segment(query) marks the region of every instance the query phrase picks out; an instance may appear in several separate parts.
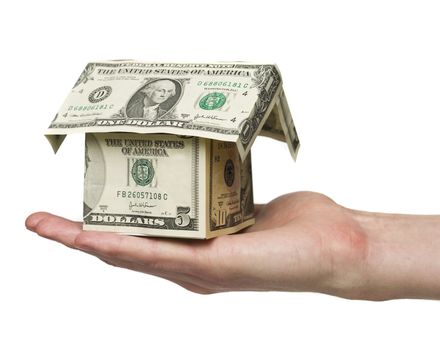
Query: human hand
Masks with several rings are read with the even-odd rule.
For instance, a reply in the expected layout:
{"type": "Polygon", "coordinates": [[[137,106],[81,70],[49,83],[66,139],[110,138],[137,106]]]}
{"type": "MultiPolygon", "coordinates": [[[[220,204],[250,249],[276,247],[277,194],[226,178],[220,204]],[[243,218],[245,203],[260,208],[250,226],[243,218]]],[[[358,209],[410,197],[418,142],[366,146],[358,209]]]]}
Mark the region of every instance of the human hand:
{"type": "Polygon", "coordinates": [[[363,280],[361,272],[366,260],[368,241],[366,234],[347,209],[342,207],[323,195],[309,192],[301,192],[282,196],[265,205],[258,205],[256,211],[256,223],[244,233],[219,237],[207,241],[127,236],[104,232],[82,231],[82,224],[46,213],[35,213],[26,220],[26,227],[43,237],[51,239],[93,255],[110,264],[166,278],[194,292],[209,293],[238,290],[316,291],[348,297],[356,297],[356,291],[362,287],[363,280]]]}

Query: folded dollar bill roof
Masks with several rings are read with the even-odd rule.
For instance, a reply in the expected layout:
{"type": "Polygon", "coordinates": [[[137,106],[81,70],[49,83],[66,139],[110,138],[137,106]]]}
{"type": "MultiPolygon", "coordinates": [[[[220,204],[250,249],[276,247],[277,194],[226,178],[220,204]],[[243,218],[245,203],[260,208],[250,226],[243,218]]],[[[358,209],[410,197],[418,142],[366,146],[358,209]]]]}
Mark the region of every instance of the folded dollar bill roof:
{"type": "Polygon", "coordinates": [[[269,64],[232,63],[151,63],[128,60],[122,61],[106,61],[89,63],[85,68],[47,130],[46,135],[56,153],[67,134],[78,132],[94,133],[104,132],[161,133],[201,137],[236,143],[242,159],[247,155],[257,135],[264,135],[286,142],[294,159],[299,149],[299,141],[283,89],[281,76],[277,66],[269,64]]]}

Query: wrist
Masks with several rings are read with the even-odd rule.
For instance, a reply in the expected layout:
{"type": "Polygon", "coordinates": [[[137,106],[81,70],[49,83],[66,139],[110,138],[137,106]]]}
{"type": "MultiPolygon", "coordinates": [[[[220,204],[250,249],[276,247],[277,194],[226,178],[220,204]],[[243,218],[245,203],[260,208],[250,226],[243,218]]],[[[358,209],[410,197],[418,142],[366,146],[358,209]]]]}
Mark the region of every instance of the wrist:
{"type": "Polygon", "coordinates": [[[352,216],[366,236],[366,257],[363,266],[358,266],[360,278],[360,282],[355,291],[360,299],[379,300],[410,298],[440,299],[440,259],[438,258],[440,250],[440,216],[428,216],[406,215],[372,213],[357,211],[351,211],[352,216]]]}

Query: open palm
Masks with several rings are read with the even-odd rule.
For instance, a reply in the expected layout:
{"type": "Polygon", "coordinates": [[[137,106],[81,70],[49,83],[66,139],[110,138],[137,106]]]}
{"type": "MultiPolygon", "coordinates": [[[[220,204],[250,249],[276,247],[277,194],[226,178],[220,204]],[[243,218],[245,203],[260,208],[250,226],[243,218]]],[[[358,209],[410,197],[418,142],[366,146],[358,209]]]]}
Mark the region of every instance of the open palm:
{"type": "Polygon", "coordinates": [[[324,195],[310,192],[299,192],[281,196],[267,204],[256,206],[256,223],[242,233],[215,238],[207,241],[127,236],[104,232],[82,231],[82,223],[72,221],[46,213],[34,213],[25,221],[28,228],[42,236],[94,255],[109,264],[163,277],[197,293],[209,293],[239,290],[315,291],[350,297],[346,292],[345,284],[350,284],[352,293],[356,293],[356,289],[362,282],[358,273],[367,256],[368,237],[357,221],[352,218],[351,211],[337,204],[324,195]]]}

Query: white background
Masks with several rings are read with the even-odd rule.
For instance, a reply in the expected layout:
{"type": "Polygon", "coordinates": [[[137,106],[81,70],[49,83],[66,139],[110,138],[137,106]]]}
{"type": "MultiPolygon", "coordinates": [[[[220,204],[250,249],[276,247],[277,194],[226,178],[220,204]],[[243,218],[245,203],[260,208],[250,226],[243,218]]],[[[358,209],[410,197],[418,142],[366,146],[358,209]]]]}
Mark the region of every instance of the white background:
{"type": "Polygon", "coordinates": [[[58,155],[54,155],[43,133],[86,64],[91,60],[131,58],[148,61],[208,61],[239,60],[277,63],[283,75],[285,88],[302,144],[297,164],[291,160],[286,145],[270,139],[259,138],[253,148],[255,198],[257,202],[266,202],[284,193],[300,190],[311,190],[324,193],[345,206],[361,210],[427,214],[440,213],[439,117],[440,113],[440,12],[435,1],[315,1],[174,1],[25,1],[3,2],[0,6],[0,35],[1,175],[0,288],[0,349],[310,349],[314,348],[355,349],[393,348],[408,349],[439,349],[438,328],[440,305],[437,301],[406,300],[383,302],[350,301],[324,295],[269,292],[265,293],[243,292],[203,296],[191,293],[165,280],[108,266],[97,259],[41,238],[24,228],[24,219],[33,211],[48,211],[77,220],[81,219],[83,168],[83,135],[68,137],[58,155]]]}

